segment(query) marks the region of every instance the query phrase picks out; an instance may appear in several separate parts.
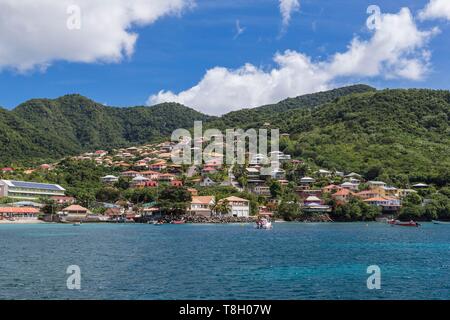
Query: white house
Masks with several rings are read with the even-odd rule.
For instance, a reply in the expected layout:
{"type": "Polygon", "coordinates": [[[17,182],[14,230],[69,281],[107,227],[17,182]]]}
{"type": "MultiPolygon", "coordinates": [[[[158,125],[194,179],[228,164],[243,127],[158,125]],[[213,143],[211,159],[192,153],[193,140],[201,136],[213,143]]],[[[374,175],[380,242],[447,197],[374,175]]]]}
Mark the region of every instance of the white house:
{"type": "Polygon", "coordinates": [[[250,201],[245,199],[233,196],[220,200],[220,201],[224,201],[224,200],[228,201],[229,207],[230,205],[229,215],[237,217],[249,217],[250,213],[250,201]]]}
{"type": "Polygon", "coordinates": [[[104,183],[115,183],[119,181],[119,178],[113,175],[106,175],[108,176],[101,177],[101,181],[104,183]]]}

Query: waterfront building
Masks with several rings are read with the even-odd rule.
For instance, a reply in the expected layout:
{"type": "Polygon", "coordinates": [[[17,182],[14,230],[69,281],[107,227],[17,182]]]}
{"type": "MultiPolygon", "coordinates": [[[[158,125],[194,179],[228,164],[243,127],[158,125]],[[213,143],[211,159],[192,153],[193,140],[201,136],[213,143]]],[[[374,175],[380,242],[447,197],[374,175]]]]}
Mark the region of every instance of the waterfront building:
{"type": "Polygon", "coordinates": [[[212,207],[214,206],[215,202],[215,197],[213,196],[193,196],[188,211],[191,215],[210,217],[212,216],[212,207]]]}
{"type": "Polygon", "coordinates": [[[34,220],[38,220],[38,216],[40,212],[39,209],[31,207],[0,207],[0,220],[6,219],[7,220],[27,220],[31,221],[34,220]]]}
{"type": "Polygon", "coordinates": [[[21,181],[7,180],[0,180],[0,197],[9,197],[14,199],[29,200],[36,200],[42,197],[63,196],[65,195],[65,189],[59,185],[55,184],[40,183],[32,182],[21,181]]]}
{"type": "Polygon", "coordinates": [[[249,217],[250,213],[250,201],[246,199],[240,198],[235,196],[231,196],[218,201],[220,202],[227,201],[229,205],[229,210],[228,215],[236,217],[249,217]]]}
{"type": "Polygon", "coordinates": [[[101,177],[101,179],[102,183],[109,184],[115,183],[119,181],[119,178],[113,175],[106,175],[108,176],[101,177]]]}

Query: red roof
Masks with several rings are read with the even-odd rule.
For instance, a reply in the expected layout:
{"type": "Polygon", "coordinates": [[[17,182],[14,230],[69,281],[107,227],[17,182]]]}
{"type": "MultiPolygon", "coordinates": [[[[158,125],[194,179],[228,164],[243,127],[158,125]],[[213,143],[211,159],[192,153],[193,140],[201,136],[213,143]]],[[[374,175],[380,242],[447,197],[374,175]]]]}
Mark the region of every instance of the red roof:
{"type": "Polygon", "coordinates": [[[6,168],[2,168],[2,171],[14,171],[14,169],[9,167],[4,167],[6,168]]]}
{"type": "Polygon", "coordinates": [[[38,214],[39,212],[39,210],[35,208],[27,207],[0,207],[0,213],[21,213],[34,214],[38,214]]]}
{"type": "Polygon", "coordinates": [[[342,189],[338,191],[331,196],[346,196],[354,193],[352,193],[352,192],[347,189],[342,189]]]}

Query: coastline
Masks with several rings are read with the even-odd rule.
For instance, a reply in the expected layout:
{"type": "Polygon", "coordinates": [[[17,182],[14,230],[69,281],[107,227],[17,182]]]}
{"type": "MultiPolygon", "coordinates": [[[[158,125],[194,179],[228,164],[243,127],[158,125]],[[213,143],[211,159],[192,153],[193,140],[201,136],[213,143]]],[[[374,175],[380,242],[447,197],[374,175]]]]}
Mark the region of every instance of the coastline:
{"type": "Polygon", "coordinates": [[[14,224],[49,224],[51,223],[40,220],[16,220],[12,221],[8,220],[0,220],[0,225],[3,224],[9,224],[7,225],[14,224]]]}

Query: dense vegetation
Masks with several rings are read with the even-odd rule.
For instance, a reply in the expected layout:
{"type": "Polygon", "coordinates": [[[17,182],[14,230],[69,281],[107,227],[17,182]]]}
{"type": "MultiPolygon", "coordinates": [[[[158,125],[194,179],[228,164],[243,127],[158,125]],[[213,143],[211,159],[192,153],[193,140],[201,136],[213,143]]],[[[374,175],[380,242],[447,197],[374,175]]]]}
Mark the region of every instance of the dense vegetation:
{"type": "Polygon", "coordinates": [[[55,100],[39,99],[29,101],[10,111],[0,109],[0,137],[1,151],[0,164],[14,166],[15,162],[56,158],[98,148],[108,149],[113,147],[145,143],[163,137],[168,137],[175,128],[190,128],[195,120],[206,121],[205,127],[230,128],[259,128],[270,122],[270,126],[291,135],[280,142],[282,149],[297,158],[303,158],[309,165],[348,172],[353,171],[361,173],[368,179],[378,178],[403,187],[415,181],[430,183],[442,187],[450,182],[450,92],[430,90],[389,90],[377,91],[368,86],[358,85],[285,100],[277,104],[232,112],[219,118],[207,116],[178,104],[164,104],[152,107],[117,108],[104,106],[78,95],[68,95],[55,100]]]}
{"type": "Polygon", "coordinates": [[[189,128],[195,120],[207,121],[210,117],[178,104],[170,103],[161,104],[153,107],[139,107],[123,108],[107,107],[79,95],[68,95],[54,100],[44,99],[34,99],[20,105],[11,112],[0,108],[0,164],[7,165],[30,160],[40,160],[55,159],[69,155],[75,155],[85,151],[91,151],[99,148],[106,149],[134,144],[143,144],[156,139],[169,136],[175,128],[189,128]]]}

